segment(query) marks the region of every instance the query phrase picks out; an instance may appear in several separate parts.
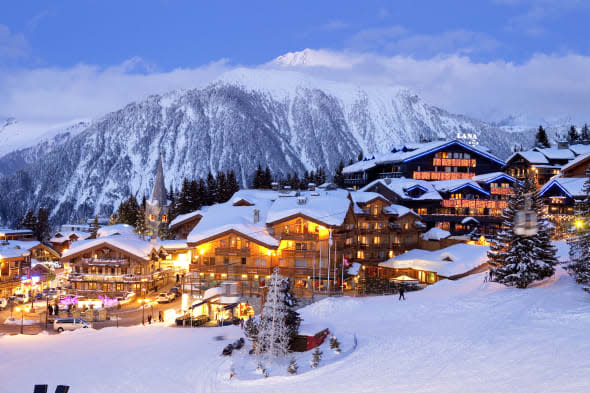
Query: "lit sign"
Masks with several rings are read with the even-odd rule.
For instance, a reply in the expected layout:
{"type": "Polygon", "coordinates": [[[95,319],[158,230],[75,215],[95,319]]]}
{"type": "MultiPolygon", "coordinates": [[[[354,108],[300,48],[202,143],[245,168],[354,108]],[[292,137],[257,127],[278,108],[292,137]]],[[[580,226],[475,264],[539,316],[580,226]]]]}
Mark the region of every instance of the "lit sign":
{"type": "Polygon", "coordinates": [[[511,188],[503,187],[491,187],[491,194],[502,195],[512,195],[514,194],[511,188]]]}
{"type": "Polygon", "coordinates": [[[507,201],[497,201],[479,200],[457,199],[452,200],[442,200],[442,207],[469,208],[479,208],[502,209],[507,208],[507,201]]]}
{"type": "Polygon", "coordinates": [[[476,173],[444,172],[420,171],[420,172],[417,171],[413,172],[413,179],[428,180],[447,180],[466,179],[470,179],[474,177],[476,173]]]}
{"type": "Polygon", "coordinates": [[[434,158],[433,161],[433,166],[443,166],[466,167],[476,167],[476,160],[474,159],[461,159],[439,158],[434,158]]]}

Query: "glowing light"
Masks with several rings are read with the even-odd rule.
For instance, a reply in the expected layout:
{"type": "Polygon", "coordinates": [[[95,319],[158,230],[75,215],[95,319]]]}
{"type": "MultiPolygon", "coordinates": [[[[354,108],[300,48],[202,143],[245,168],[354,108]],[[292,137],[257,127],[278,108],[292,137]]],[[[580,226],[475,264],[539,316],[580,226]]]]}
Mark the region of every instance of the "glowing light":
{"type": "Polygon", "coordinates": [[[186,312],[186,311],[188,307],[188,294],[184,293],[182,296],[181,306],[183,313],[186,312]]]}
{"type": "Polygon", "coordinates": [[[584,224],[582,220],[576,220],[575,223],[575,225],[577,229],[581,229],[582,228],[584,224]]]}
{"type": "Polygon", "coordinates": [[[204,247],[203,249],[202,247],[199,251],[200,255],[203,255],[205,251],[204,247]]]}
{"type": "Polygon", "coordinates": [[[242,277],[243,278],[247,278],[248,277],[247,274],[242,274],[241,278],[242,277]]]}

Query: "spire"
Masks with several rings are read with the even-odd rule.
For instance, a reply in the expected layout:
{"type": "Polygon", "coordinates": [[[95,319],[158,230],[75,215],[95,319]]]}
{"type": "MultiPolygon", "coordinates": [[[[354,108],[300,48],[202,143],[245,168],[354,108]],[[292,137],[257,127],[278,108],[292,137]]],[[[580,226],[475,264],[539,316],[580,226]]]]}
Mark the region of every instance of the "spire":
{"type": "Polygon", "coordinates": [[[165,187],[163,169],[162,164],[162,160],[161,155],[158,160],[157,172],[154,184],[154,187],[150,201],[152,202],[158,201],[161,206],[167,206],[167,192],[165,187]]]}

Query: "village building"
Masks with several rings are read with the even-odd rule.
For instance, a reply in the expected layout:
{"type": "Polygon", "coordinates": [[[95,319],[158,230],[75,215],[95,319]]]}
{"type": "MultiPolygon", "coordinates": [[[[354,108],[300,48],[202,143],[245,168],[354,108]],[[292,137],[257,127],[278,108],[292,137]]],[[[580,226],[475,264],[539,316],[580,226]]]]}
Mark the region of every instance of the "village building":
{"type": "Polygon", "coordinates": [[[173,220],[169,223],[169,230],[175,234],[175,239],[187,239],[188,235],[192,230],[199,222],[203,216],[203,212],[207,209],[207,206],[203,206],[201,210],[179,215],[173,220]]]}
{"type": "Polygon", "coordinates": [[[30,275],[31,262],[31,254],[29,250],[14,246],[5,242],[0,245],[0,297],[7,298],[16,293],[23,293],[24,289],[22,283],[23,277],[26,277],[30,275]]]}
{"type": "MultiPolygon", "coordinates": [[[[123,297],[130,293],[142,296],[164,284],[166,273],[161,266],[161,260],[166,257],[163,247],[156,241],[148,241],[140,239],[137,235],[113,234],[88,240],[76,241],[62,256],[61,261],[70,271],[68,279],[70,284],[69,292],[80,295],[93,296],[104,295],[112,297],[123,297]]],[[[108,232],[108,227],[102,229],[108,232]]]]}
{"type": "Polygon", "coordinates": [[[473,244],[456,244],[443,249],[431,251],[419,249],[415,249],[399,255],[379,264],[379,276],[400,281],[409,281],[416,280],[422,284],[432,284],[444,279],[458,279],[468,275],[488,270],[487,255],[490,246],[485,246],[473,244]]]}
{"type": "Polygon", "coordinates": [[[34,240],[32,230],[28,229],[18,229],[4,228],[0,228],[0,241],[19,240],[34,240]]]}
{"type": "Polygon", "coordinates": [[[89,238],[91,234],[87,232],[77,231],[61,231],[55,233],[53,237],[49,240],[54,250],[61,254],[66,250],[70,248],[71,244],[77,241],[82,240],[89,238]]]}
{"type": "Polygon", "coordinates": [[[360,191],[379,193],[392,202],[406,207],[418,214],[425,225],[429,228],[436,227],[447,230],[454,235],[463,235],[473,233],[489,235],[493,235],[500,229],[502,220],[502,210],[507,207],[507,200],[513,192],[512,188],[516,182],[514,178],[501,172],[494,172],[485,174],[477,175],[470,179],[462,179],[435,181],[431,181],[401,178],[388,178],[375,180],[364,187],[360,191]]]}
{"type": "Polygon", "coordinates": [[[470,179],[477,175],[500,171],[505,164],[502,160],[490,154],[487,148],[479,146],[475,147],[457,140],[421,143],[411,143],[393,147],[388,153],[375,154],[356,163],[351,164],[343,169],[344,180],[346,185],[355,189],[360,188],[378,179],[391,178],[402,178],[433,181],[442,180],[470,179]]]}

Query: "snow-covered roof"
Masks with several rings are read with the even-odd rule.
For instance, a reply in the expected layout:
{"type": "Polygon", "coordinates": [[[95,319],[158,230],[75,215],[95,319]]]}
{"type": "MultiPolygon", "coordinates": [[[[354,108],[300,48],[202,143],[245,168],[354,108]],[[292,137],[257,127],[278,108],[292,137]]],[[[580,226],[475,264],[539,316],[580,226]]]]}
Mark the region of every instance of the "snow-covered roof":
{"type": "Polygon", "coordinates": [[[158,252],[162,246],[157,242],[153,242],[141,239],[135,235],[113,235],[109,236],[102,236],[98,238],[85,240],[74,242],[70,248],[62,253],[62,258],[69,257],[103,244],[110,245],[143,259],[149,259],[153,251],[158,252]]]}
{"type": "Polygon", "coordinates": [[[589,154],[590,152],[590,145],[578,144],[572,144],[574,145],[569,145],[569,149],[575,153],[577,155],[585,154],[589,154]]]}
{"type": "Polygon", "coordinates": [[[359,190],[362,191],[368,191],[374,188],[375,185],[380,184],[384,186],[394,193],[400,198],[406,200],[441,200],[442,198],[438,191],[434,187],[432,183],[424,180],[409,179],[403,178],[377,179],[359,190]],[[423,190],[423,194],[417,197],[413,197],[407,194],[407,192],[418,187],[423,190]]]}
{"type": "Polygon", "coordinates": [[[560,160],[567,159],[567,160],[572,159],[576,156],[570,149],[562,148],[563,149],[557,148],[539,148],[537,147],[532,149],[539,152],[540,152],[546,157],[551,160],[560,159],[560,160]]]}
{"type": "Polygon", "coordinates": [[[195,217],[202,216],[203,212],[206,211],[207,207],[206,206],[202,208],[202,209],[191,212],[184,214],[179,215],[173,220],[169,223],[169,228],[171,228],[177,225],[179,225],[195,217]]]}
{"type": "Polygon", "coordinates": [[[530,150],[526,151],[520,151],[513,154],[508,158],[507,163],[517,156],[521,156],[524,159],[531,164],[548,164],[549,162],[548,158],[542,153],[537,151],[530,150]]]}
{"type": "Polygon", "coordinates": [[[439,241],[442,239],[448,238],[451,234],[450,232],[440,228],[434,227],[423,234],[422,233],[422,238],[425,240],[432,240],[439,241]]]}
{"type": "Polygon", "coordinates": [[[30,251],[28,249],[18,248],[13,247],[15,246],[7,245],[4,245],[0,246],[0,259],[17,258],[24,257],[30,255],[30,251]]]}
{"type": "Polygon", "coordinates": [[[272,205],[272,201],[267,199],[255,199],[255,206],[233,206],[231,201],[221,204],[217,204],[209,207],[204,213],[202,218],[189,234],[186,241],[190,244],[199,244],[209,239],[228,232],[233,231],[269,247],[278,247],[279,241],[270,235],[265,223],[268,211],[272,205]],[[258,210],[258,222],[254,220],[255,215],[254,210],[258,210]]]}
{"type": "Polygon", "coordinates": [[[40,242],[35,240],[31,241],[21,240],[9,240],[6,245],[13,248],[18,249],[30,250],[40,245],[41,244],[40,242]]]}
{"type": "Polygon", "coordinates": [[[6,235],[25,234],[32,234],[32,230],[28,229],[20,229],[4,228],[0,228],[0,235],[6,235]]]}
{"type": "Polygon", "coordinates": [[[351,192],[350,195],[354,203],[367,203],[376,199],[381,199],[388,200],[384,196],[380,194],[375,192],[371,192],[355,191],[356,192],[351,192]]]}
{"type": "Polygon", "coordinates": [[[116,234],[123,235],[135,235],[134,227],[130,225],[126,224],[116,224],[102,227],[98,229],[97,233],[97,237],[102,237],[116,235],[116,234]]]}
{"type": "Polygon", "coordinates": [[[451,277],[463,274],[472,270],[486,263],[488,259],[487,254],[489,250],[489,246],[482,246],[459,243],[440,250],[432,251],[418,249],[414,249],[383,262],[378,265],[381,267],[400,269],[408,268],[416,270],[435,272],[440,276],[445,277],[451,277]]]}
{"type": "Polygon", "coordinates": [[[419,215],[409,208],[406,207],[401,205],[396,204],[392,204],[390,205],[385,207],[384,210],[386,213],[391,214],[397,215],[399,217],[405,216],[407,214],[413,214],[419,217],[419,215]]]}
{"type": "Polygon", "coordinates": [[[488,173],[474,176],[471,180],[475,181],[475,182],[488,184],[498,180],[499,179],[503,178],[510,181],[511,182],[515,182],[516,180],[515,178],[503,172],[490,172],[492,173],[488,173]]]}
{"type": "Polygon", "coordinates": [[[179,240],[160,240],[159,242],[164,249],[169,250],[181,250],[188,249],[188,245],[186,240],[181,239],[179,240]]]}
{"type": "Polygon", "coordinates": [[[550,188],[557,187],[563,191],[568,196],[573,198],[577,197],[581,197],[586,195],[583,190],[587,178],[563,177],[554,177],[541,188],[538,195],[543,196],[550,188]]]}
{"type": "Polygon", "coordinates": [[[469,145],[457,140],[442,140],[423,143],[409,143],[399,146],[393,146],[390,152],[371,155],[372,157],[348,166],[343,169],[343,173],[352,173],[365,171],[377,165],[391,163],[407,162],[426,154],[429,154],[441,149],[455,145],[459,145],[465,149],[477,154],[481,155],[502,165],[504,165],[503,161],[489,153],[487,148],[483,147],[476,147],[469,145]]]}
{"type": "Polygon", "coordinates": [[[324,192],[314,196],[307,193],[302,193],[300,197],[288,198],[279,198],[271,206],[266,219],[266,224],[271,224],[294,216],[301,215],[327,226],[337,226],[342,225],[350,206],[350,201],[347,197],[347,192],[342,190],[324,192]]]}
{"type": "Polygon", "coordinates": [[[74,231],[60,231],[55,234],[55,236],[50,239],[51,244],[52,243],[62,243],[66,241],[69,241],[71,236],[74,235],[80,240],[84,240],[91,236],[91,234],[90,233],[74,231]]]}
{"type": "Polygon", "coordinates": [[[564,172],[573,167],[574,167],[590,158],[590,153],[586,153],[588,154],[582,154],[577,157],[573,160],[564,165],[561,169],[562,172],[564,172]]]}
{"type": "Polygon", "coordinates": [[[482,188],[478,183],[470,179],[453,179],[455,180],[450,180],[432,181],[431,183],[437,191],[445,193],[449,192],[453,192],[466,187],[470,187],[484,194],[490,194],[482,188]]]}

